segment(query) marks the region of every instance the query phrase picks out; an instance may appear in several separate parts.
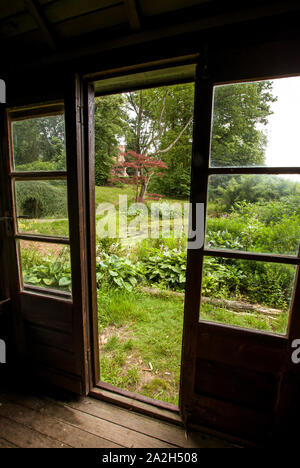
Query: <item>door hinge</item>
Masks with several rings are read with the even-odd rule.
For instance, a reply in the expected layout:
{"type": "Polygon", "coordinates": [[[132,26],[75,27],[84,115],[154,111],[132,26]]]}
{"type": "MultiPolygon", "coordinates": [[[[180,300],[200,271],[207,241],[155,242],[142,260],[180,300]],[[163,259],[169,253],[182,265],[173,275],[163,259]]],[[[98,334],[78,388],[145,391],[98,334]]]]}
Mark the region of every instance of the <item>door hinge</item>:
{"type": "Polygon", "coordinates": [[[91,350],[89,347],[86,351],[86,360],[88,364],[90,363],[91,355],[91,350]]]}
{"type": "Polygon", "coordinates": [[[77,106],[78,110],[78,121],[82,126],[84,123],[84,117],[83,106],[81,105],[79,105],[77,106]]]}

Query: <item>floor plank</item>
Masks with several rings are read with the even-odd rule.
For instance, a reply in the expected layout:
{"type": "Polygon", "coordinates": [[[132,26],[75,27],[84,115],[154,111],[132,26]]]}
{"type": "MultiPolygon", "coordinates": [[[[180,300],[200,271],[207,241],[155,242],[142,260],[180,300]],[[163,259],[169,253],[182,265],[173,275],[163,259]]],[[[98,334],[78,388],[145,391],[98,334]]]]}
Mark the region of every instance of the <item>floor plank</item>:
{"type": "Polygon", "coordinates": [[[117,424],[82,412],[55,402],[49,399],[45,400],[36,397],[26,396],[22,396],[20,400],[15,401],[40,412],[44,415],[49,416],[68,424],[100,437],[104,437],[125,447],[132,448],[162,448],[173,447],[176,445],[165,442],[144,434],[140,433],[117,424]]]}
{"type": "Polygon", "coordinates": [[[18,423],[21,423],[27,427],[67,445],[78,448],[121,448],[122,446],[104,438],[99,437],[77,428],[68,424],[64,423],[46,415],[16,403],[12,403],[0,395],[0,416],[8,417],[18,423]]]}
{"type": "Polygon", "coordinates": [[[128,410],[119,407],[110,403],[87,397],[80,398],[68,395],[63,399],[51,396],[51,398],[44,395],[11,391],[0,391],[0,448],[19,447],[45,447],[112,448],[157,448],[178,447],[187,448],[232,447],[231,443],[201,432],[193,432],[186,435],[183,427],[128,410]]]}
{"type": "Polygon", "coordinates": [[[62,443],[45,436],[10,419],[0,416],[0,435],[5,435],[5,439],[9,442],[21,448],[67,448],[68,446],[62,443]]]}
{"type": "Polygon", "coordinates": [[[0,449],[3,448],[19,448],[16,445],[11,443],[0,437],[0,449]]]}
{"type": "Polygon", "coordinates": [[[75,409],[115,423],[128,428],[148,435],[169,443],[174,444],[180,447],[191,448],[228,447],[229,443],[219,439],[199,433],[193,432],[186,434],[185,430],[181,427],[167,423],[142,415],[110,405],[102,401],[89,398],[83,398],[78,401],[65,402],[65,405],[75,409]]]}

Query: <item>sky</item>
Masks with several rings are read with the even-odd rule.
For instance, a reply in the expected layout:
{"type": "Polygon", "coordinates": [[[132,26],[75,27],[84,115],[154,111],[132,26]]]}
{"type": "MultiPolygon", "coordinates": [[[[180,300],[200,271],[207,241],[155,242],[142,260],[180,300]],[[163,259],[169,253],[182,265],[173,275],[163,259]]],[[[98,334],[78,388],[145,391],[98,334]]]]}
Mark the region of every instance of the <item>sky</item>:
{"type": "MultiPolygon", "coordinates": [[[[268,117],[268,125],[263,129],[267,134],[268,141],[265,154],[267,166],[300,166],[300,77],[290,77],[273,80],[273,95],[278,97],[277,101],[272,105],[273,114],[268,117]]],[[[300,181],[300,176],[285,176],[288,178],[300,181]]]]}

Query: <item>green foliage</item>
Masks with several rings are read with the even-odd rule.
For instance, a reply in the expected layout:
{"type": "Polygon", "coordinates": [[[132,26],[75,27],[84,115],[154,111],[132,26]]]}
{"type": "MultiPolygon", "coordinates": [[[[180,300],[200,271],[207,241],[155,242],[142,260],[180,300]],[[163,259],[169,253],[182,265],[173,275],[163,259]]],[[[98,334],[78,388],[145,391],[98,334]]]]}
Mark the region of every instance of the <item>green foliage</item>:
{"type": "Polygon", "coordinates": [[[220,175],[210,177],[211,184],[209,188],[209,200],[213,202],[218,202],[220,209],[224,212],[231,210],[236,203],[241,202],[253,203],[262,202],[277,201],[286,197],[292,197],[287,201],[292,203],[293,206],[297,206],[300,195],[299,183],[287,180],[281,177],[269,175],[264,175],[260,176],[252,175],[235,176],[225,175],[220,175]]]}
{"type": "Polygon", "coordinates": [[[186,262],[186,252],[175,250],[170,250],[166,247],[162,249],[151,249],[151,255],[143,262],[143,270],[145,277],[150,284],[156,284],[162,288],[169,288],[175,290],[183,290],[185,286],[186,262]]]}
{"type": "Polygon", "coordinates": [[[115,159],[118,155],[118,138],[123,135],[126,124],[126,115],[123,107],[124,103],[124,99],[122,95],[112,95],[110,96],[104,96],[95,99],[95,182],[97,186],[105,185],[109,177],[115,159]]]}
{"type": "Polygon", "coordinates": [[[65,169],[65,158],[64,115],[57,115],[55,116],[41,117],[22,120],[13,122],[13,133],[14,155],[15,165],[18,170],[50,170],[54,170],[65,169]]]}
{"type": "Polygon", "coordinates": [[[267,124],[267,117],[272,113],[270,104],[277,100],[272,95],[272,84],[269,80],[257,82],[217,86],[214,91],[214,105],[211,150],[211,162],[213,166],[245,166],[264,165],[264,156],[266,141],[266,137],[262,129],[258,128],[258,123],[261,127],[267,124]]]}
{"type": "Polygon", "coordinates": [[[96,275],[98,287],[102,284],[109,284],[122,289],[126,289],[127,291],[131,291],[137,284],[140,277],[139,265],[134,265],[128,258],[124,257],[120,257],[114,254],[109,255],[103,251],[101,257],[97,257],[97,271],[96,275]]]}
{"type": "Polygon", "coordinates": [[[63,249],[56,258],[50,253],[47,255],[41,255],[37,249],[22,249],[22,262],[23,280],[25,284],[38,286],[46,288],[71,291],[71,267],[69,257],[68,249],[63,249]]]}
{"type": "Polygon", "coordinates": [[[21,216],[26,216],[30,218],[49,217],[67,217],[67,198],[66,185],[58,181],[18,181],[16,184],[16,195],[18,215],[21,216]]]}

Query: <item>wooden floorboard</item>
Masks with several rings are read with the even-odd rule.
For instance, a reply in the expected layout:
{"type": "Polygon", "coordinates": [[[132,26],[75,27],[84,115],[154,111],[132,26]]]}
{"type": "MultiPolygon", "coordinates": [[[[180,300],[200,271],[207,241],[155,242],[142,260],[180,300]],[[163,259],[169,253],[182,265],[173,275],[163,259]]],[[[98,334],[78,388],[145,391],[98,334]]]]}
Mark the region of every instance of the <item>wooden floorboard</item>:
{"type": "Polygon", "coordinates": [[[2,438],[0,438],[0,449],[3,448],[19,448],[14,444],[13,444],[2,438]]]}
{"type": "Polygon", "coordinates": [[[231,447],[230,443],[213,437],[207,434],[194,432],[187,434],[182,427],[168,423],[118,407],[109,403],[90,398],[69,398],[65,399],[51,398],[44,396],[3,391],[0,395],[0,447],[43,447],[110,448],[164,448],[181,447],[192,448],[231,447]]]}
{"type": "Polygon", "coordinates": [[[17,446],[21,448],[67,448],[68,446],[58,441],[43,435],[36,431],[31,429],[8,418],[0,417],[0,435],[4,437],[8,442],[17,446]]]}
{"type": "Polygon", "coordinates": [[[47,416],[44,412],[38,412],[20,404],[12,403],[0,396],[0,416],[4,416],[8,417],[17,423],[22,424],[42,434],[72,447],[81,448],[120,448],[121,446],[110,441],[104,438],[99,437],[60,421],[52,417],[47,416]]]}
{"type": "Polygon", "coordinates": [[[104,402],[88,398],[82,398],[80,401],[66,402],[65,405],[71,407],[85,413],[113,422],[119,425],[156,438],[167,443],[174,444],[179,447],[190,448],[226,447],[228,446],[228,443],[207,435],[195,432],[188,433],[181,427],[167,423],[117,407],[112,405],[108,405],[104,402]]]}

